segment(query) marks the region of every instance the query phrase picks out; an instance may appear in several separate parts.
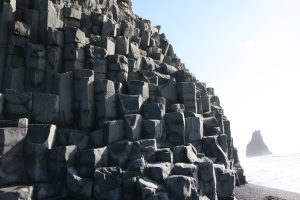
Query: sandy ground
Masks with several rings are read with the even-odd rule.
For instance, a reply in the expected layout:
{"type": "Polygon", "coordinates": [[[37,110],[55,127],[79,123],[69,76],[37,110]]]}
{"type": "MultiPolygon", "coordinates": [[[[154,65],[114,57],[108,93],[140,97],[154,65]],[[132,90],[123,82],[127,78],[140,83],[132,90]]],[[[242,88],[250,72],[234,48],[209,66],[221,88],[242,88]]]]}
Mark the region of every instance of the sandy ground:
{"type": "Polygon", "coordinates": [[[300,200],[300,191],[297,193],[282,190],[270,188],[262,186],[250,184],[246,184],[245,186],[236,187],[235,194],[236,199],[239,200],[300,200]]]}

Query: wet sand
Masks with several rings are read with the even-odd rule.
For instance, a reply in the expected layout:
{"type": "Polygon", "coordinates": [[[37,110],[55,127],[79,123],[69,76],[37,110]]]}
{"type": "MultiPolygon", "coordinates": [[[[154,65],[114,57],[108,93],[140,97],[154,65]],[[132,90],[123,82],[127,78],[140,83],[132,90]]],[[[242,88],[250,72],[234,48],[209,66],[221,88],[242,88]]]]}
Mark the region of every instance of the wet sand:
{"type": "Polygon", "coordinates": [[[245,184],[247,185],[243,186],[236,187],[235,194],[236,199],[239,200],[300,200],[300,193],[291,192],[272,188],[257,185],[251,184],[245,184]]]}

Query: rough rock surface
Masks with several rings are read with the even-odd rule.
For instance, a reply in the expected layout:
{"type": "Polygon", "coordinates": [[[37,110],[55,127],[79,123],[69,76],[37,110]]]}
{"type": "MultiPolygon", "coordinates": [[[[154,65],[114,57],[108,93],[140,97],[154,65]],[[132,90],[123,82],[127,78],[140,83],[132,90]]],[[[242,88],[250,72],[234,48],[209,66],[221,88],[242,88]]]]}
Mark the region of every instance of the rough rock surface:
{"type": "Polygon", "coordinates": [[[268,155],[272,154],[271,150],[270,152],[268,146],[265,144],[260,131],[259,130],[255,130],[257,131],[253,132],[251,141],[247,144],[246,155],[248,157],[254,157],[259,156],[268,155]]]}
{"type": "Polygon", "coordinates": [[[233,145],[230,128],[230,122],[225,116],[218,97],[213,89],[198,81],[175,54],[174,49],[164,34],[160,32],[160,26],[153,26],[151,22],[132,13],[131,0],[84,0],[76,1],[28,0],[5,0],[0,2],[0,199],[14,199],[39,200],[45,199],[84,200],[133,200],[230,199],[235,199],[235,185],[245,184],[244,171],[239,162],[237,150],[233,145]]]}

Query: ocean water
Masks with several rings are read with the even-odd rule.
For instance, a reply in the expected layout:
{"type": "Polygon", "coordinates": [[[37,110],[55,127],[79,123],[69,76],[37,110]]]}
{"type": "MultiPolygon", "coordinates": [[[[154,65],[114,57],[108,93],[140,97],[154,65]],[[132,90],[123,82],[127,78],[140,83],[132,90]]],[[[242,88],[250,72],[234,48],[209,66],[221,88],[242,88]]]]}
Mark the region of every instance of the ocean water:
{"type": "Polygon", "coordinates": [[[300,193],[300,151],[295,153],[291,153],[277,154],[266,156],[248,158],[240,155],[240,160],[245,172],[247,182],[250,183],[263,186],[294,192],[300,193]]]}

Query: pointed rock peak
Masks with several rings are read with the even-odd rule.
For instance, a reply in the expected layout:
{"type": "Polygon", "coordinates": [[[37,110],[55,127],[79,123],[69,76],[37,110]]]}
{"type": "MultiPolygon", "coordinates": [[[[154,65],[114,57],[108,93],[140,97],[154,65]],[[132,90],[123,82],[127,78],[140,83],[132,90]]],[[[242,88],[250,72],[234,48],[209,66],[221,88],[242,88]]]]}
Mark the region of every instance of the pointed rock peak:
{"type": "Polygon", "coordinates": [[[269,155],[273,153],[271,152],[270,152],[268,147],[264,142],[260,131],[259,130],[255,130],[252,135],[252,138],[250,142],[248,143],[246,152],[246,156],[249,157],[254,157],[258,156],[269,155]]]}

